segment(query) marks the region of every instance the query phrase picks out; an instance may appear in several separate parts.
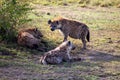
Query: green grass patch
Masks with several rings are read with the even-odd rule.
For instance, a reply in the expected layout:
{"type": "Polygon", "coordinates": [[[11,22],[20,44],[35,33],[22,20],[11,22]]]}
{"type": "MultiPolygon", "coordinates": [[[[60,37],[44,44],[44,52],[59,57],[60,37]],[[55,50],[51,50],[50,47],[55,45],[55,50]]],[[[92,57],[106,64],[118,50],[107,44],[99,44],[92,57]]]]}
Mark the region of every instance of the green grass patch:
{"type": "Polygon", "coordinates": [[[31,1],[36,4],[40,4],[44,6],[50,6],[48,5],[53,6],[62,6],[75,5],[83,7],[90,6],[95,6],[108,7],[113,6],[118,7],[120,3],[120,1],[118,0],[78,0],[80,1],[76,0],[43,0],[41,1],[37,0],[33,0],[35,1],[31,1]]]}
{"type": "MultiPolygon", "coordinates": [[[[111,79],[116,80],[119,78],[119,68],[120,66],[117,64],[120,64],[119,59],[120,48],[119,43],[120,24],[119,19],[119,12],[120,10],[116,8],[94,8],[96,7],[86,8],[88,7],[83,8],[76,6],[77,1],[75,3],[74,0],[69,0],[70,4],[74,3],[75,5],[75,6],[69,6],[68,2],[66,6],[58,6],[54,7],[50,6],[44,6],[38,5],[35,8],[34,12],[29,14],[29,18],[34,20],[28,24],[31,26],[25,26],[27,29],[27,27],[36,26],[42,32],[44,36],[43,38],[46,43],[47,49],[47,51],[53,49],[57,46],[62,43],[63,37],[57,30],[53,32],[51,31],[49,26],[47,23],[48,20],[53,18],[57,16],[57,15],[61,15],[70,19],[77,20],[84,23],[88,25],[90,29],[91,37],[90,43],[87,43],[87,48],[88,46],[89,51],[81,51],[81,49],[82,45],[81,40],[77,40],[70,38],[67,39],[71,40],[76,47],[76,49],[70,54],[76,56],[74,57],[88,58],[82,61],[70,63],[65,62],[61,64],[57,65],[43,65],[39,63],[39,57],[45,52],[42,52],[17,45],[16,43],[0,43],[0,51],[6,51],[10,52],[10,54],[14,53],[15,55],[14,56],[8,55],[0,55],[0,65],[2,73],[0,75],[3,75],[1,79],[5,79],[4,75],[7,73],[7,79],[11,80],[11,78],[9,79],[9,76],[12,76],[12,79],[17,79],[16,78],[16,75],[12,75],[10,74],[16,71],[21,74],[20,77],[19,78],[20,80],[24,79],[29,80],[29,79],[34,80],[47,80],[51,79],[56,80],[64,80],[62,79],[69,80],[97,80],[105,78],[107,80],[111,79]],[[8,72],[3,70],[4,69],[10,70],[8,72]],[[88,59],[90,58],[88,57],[93,57],[93,59],[88,59]],[[109,41],[112,40],[112,42],[109,41]]],[[[89,4],[90,3],[88,2],[84,2],[85,4],[89,4]]]]}

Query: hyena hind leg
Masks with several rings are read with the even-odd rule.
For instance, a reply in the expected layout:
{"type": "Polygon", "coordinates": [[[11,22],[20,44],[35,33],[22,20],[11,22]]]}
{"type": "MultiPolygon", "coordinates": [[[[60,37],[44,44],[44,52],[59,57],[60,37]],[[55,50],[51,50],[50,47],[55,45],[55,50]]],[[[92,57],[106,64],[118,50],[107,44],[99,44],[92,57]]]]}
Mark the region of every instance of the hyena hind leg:
{"type": "Polygon", "coordinates": [[[86,49],[86,42],[85,38],[80,39],[82,40],[83,47],[82,48],[82,49],[86,49]]]}

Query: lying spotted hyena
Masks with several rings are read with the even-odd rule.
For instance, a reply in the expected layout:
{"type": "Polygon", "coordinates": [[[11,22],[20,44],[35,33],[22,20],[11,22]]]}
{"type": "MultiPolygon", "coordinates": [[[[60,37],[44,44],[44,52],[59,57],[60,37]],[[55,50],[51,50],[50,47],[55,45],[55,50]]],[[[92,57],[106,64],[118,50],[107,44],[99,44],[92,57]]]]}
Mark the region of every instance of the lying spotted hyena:
{"type": "Polygon", "coordinates": [[[64,40],[62,41],[66,41],[68,36],[69,36],[76,39],[81,39],[83,44],[83,49],[86,49],[86,38],[89,43],[90,39],[90,34],[89,29],[86,24],[80,22],[67,19],[59,17],[60,18],[56,18],[52,20],[49,20],[48,23],[50,25],[51,29],[51,31],[53,31],[57,29],[58,29],[62,32],[64,36],[64,40]]]}
{"type": "Polygon", "coordinates": [[[27,29],[19,31],[18,36],[18,41],[17,41],[19,45],[26,46],[30,48],[38,48],[40,41],[41,41],[40,38],[44,36],[42,34],[37,28],[33,28],[31,29],[27,29]]]}
{"type": "Polygon", "coordinates": [[[27,32],[33,35],[35,38],[40,39],[41,39],[42,36],[43,38],[43,34],[36,28],[31,28],[27,29],[24,29],[19,31],[19,33],[26,32],[27,32]]]}
{"type": "Polygon", "coordinates": [[[40,62],[43,64],[57,64],[61,63],[65,61],[80,61],[81,59],[82,58],[77,59],[73,58],[71,58],[70,54],[71,50],[75,49],[74,45],[69,41],[66,41],[61,44],[56,48],[50,51],[45,53],[40,59],[40,62]]]}

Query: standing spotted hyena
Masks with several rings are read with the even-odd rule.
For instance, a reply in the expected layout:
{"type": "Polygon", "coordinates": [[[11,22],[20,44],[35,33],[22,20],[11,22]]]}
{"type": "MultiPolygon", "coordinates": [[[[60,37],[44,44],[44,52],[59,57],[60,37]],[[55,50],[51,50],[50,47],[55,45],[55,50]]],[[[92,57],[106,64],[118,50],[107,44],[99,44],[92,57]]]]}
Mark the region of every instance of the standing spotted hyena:
{"type": "Polygon", "coordinates": [[[64,40],[62,41],[66,41],[68,36],[69,36],[76,39],[81,39],[83,44],[83,49],[86,49],[86,38],[89,43],[90,39],[90,34],[89,29],[86,24],[80,22],[67,19],[59,17],[60,18],[56,18],[52,20],[48,20],[48,24],[50,25],[51,29],[51,31],[53,31],[57,29],[58,29],[62,32],[64,36],[64,40]]]}
{"type": "Polygon", "coordinates": [[[57,64],[61,63],[65,61],[80,61],[81,59],[82,58],[74,59],[76,58],[71,58],[70,54],[71,50],[75,49],[75,46],[69,41],[64,41],[63,43],[58,46],[58,47],[54,49],[49,51],[50,52],[46,52],[40,59],[40,62],[43,64],[57,64]]]}

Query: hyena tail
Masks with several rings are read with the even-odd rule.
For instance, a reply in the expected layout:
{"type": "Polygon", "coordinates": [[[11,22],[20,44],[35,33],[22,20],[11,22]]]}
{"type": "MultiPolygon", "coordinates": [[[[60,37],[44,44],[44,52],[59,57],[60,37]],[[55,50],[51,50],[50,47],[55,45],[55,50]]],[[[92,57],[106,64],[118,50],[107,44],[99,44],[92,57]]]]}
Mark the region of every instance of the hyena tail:
{"type": "Polygon", "coordinates": [[[90,42],[90,34],[89,29],[86,37],[88,42],[90,42]]]}

